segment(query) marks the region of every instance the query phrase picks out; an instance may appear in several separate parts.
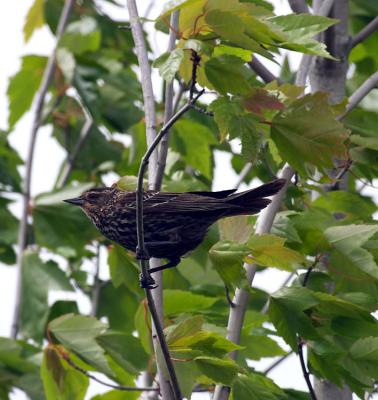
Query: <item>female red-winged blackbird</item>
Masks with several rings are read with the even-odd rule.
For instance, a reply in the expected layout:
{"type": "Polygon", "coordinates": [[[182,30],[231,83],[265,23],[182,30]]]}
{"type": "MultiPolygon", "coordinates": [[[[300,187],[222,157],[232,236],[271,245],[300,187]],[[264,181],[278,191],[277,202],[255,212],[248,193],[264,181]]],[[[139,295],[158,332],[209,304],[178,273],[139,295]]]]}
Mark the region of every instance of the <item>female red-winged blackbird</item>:
{"type": "MultiPolygon", "coordinates": [[[[175,266],[179,263],[181,257],[198,246],[202,241],[209,227],[220,218],[241,215],[255,214],[268,205],[271,201],[265,197],[274,195],[282,188],[286,181],[281,178],[253,189],[239,193],[234,193],[236,189],[217,192],[193,192],[177,193],[150,191],[145,191],[143,198],[144,232],[145,242],[149,257],[164,258],[169,260],[167,265],[149,270],[151,272],[175,266]]],[[[127,249],[135,251],[137,246],[136,223],[136,193],[123,191],[115,187],[93,188],[85,192],[80,197],[64,200],[71,204],[80,206],[104,236],[118,243],[127,249]]]]}

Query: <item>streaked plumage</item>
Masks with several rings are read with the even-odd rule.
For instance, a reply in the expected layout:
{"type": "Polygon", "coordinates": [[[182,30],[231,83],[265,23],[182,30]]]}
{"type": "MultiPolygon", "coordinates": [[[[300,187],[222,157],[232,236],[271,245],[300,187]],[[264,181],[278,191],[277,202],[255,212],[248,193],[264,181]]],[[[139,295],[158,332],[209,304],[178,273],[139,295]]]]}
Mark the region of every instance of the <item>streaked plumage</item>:
{"type": "MultiPolygon", "coordinates": [[[[271,196],[278,192],[286,182],[282,178],[253,189],[239,193],[234,190],[227,190],[219,192],[192,192],[178,193],[145,191],[143,200],[145,241],[149,256],[168,259],[173,264],[177,265],[181,257],[198,246],[202,241],[209,227],[219,219],[230,216],[255,214],[267,206],[271,201],[265,197],[271,196]]],[[[115,187],[89,189],[78,198],[65,200],[66,202],[80,206],[105,237],[118,243],[129,250],[135,251],[137,245],[136,234],[136,193],[123,191],[115,187]]]]}

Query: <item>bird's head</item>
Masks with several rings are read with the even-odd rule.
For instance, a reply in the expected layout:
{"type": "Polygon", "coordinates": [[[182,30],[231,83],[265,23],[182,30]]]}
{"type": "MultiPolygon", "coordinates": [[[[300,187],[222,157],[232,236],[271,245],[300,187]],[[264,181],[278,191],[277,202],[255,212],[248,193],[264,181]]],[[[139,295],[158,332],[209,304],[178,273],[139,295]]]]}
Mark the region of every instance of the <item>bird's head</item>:
{"type": "Polygon", "coordinates": [[[95,220],[98,213],[100,213],[104,206],[111,204],[116,189],[112,187],[106,187],[102,188],[93,188],[88,190],[84,192],[78,197],[64,200],[66,202],[73,205],[80,206],[87,215],[93,220],[95,220]]]}

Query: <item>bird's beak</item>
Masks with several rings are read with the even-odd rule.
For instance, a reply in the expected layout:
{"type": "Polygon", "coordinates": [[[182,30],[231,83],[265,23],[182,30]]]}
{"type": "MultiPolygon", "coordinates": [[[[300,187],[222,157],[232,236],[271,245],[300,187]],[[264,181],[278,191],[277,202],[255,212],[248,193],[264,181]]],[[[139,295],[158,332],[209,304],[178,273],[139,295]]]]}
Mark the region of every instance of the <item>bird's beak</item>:
{"type": "Polygon", "coordinates": [[[78,206],[83,206],[84,202],[84,199],[82,197],[79,197],[70,199],[63,200],[63,201],[70,204],[78,206]]]}

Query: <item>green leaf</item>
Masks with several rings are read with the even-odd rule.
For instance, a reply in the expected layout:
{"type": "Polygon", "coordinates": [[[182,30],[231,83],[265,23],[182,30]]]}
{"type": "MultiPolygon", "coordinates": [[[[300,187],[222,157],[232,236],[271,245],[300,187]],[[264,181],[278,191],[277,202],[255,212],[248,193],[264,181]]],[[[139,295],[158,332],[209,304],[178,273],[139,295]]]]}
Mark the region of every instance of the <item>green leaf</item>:
{"type": "Polygon", "coordinates": [[[87,52],[94,52],[99,48],[101,39],[101,33],[97,24],[96,19],[86,16],[77,21],[73,22],[68,25],[59,42],[59,46],[67,49],[74,54],[81,54],[87,52]]]}
{"type": "Polygon", "coordinates": [[[362,359],[372,361],[378,361],[378,337],[368,337],[357,340],[350,349],[350,354],[352,358],[357,359],[362,359]]]}
{"type": "Polygon", "coordinates": [[[133,258],[127,253],[125,249],[118,245],[113,245],[108,253],[108,262],[110,273],[111,278],[113,285],[117,288],[124,284],[131,292],[139,292],[140,289],[138,281],[139,274],[138,271],[138,267],[133,258]]]}
{"type": "Polygon", "coordinates": [[[73,289],[63,271],[59,269],[58,265],[52,261],[45,263],[39,258],[38,254],[30,251],[26,251],[23,256],[22,263],[22,292],[20,324],[23,334],[38,341],[42,340],[44,334],[44,330],[49,311],[47,302],[49,289],[55,289],[68,291],[72,291],[73,289]]]}
{"type": "Polygon", "coordinates": [[[10,78],[7,93],[9,101],[9,114],[8,121],[10,128],[13,128],[16,123],[24,114],[24,113],[30,109],[34,96],[39,88],[47,61],[47,57],[33,55],[23,56],[21,67],[19,71],[15,75],[10,78]]]}
{"type": "Polygon", "coordinates": [[[168,54],[164,54],[154,61],[154,66],[159,68],[159,72],[161,77],[168,83],[169,83],[173,80],[175,75],[179,70],[182,61],[184,57],[184,52],[182,49],[176,48],[168,54]]]}
{"type": "Polygon", "coordinates": [[[18,340],[18,341],[12,339],[1,337],[0,340],[0,361],[2,365],[19,374],[34,373],[38,371],[38,365],[33,358],[40,350],[23,341],[18,340]]]}
{"type": "Polygon", "coordinates": [[[147,368],[148,356],[145,352],[139,340],[133,336],[129,334],[114,332],[109,332],[96,337],[97,343],[123,368],[128,372],[134,375],[138,375],[142,371],[147,368]]]}
{"type": "Polygon", "coordinates": [[[332,319],[331,326],[333,331],[339,335],[348,337],[359,338],[371,336],[378,336],[378,326],[376,323],[364,321],[363,320],[340,316],[332,319]]]}
{"type": "Polygon", "coordinates": [[[218,299],[180,290],[176,290],[166,289],[164,293],[165,294],[164,301],[164,314],[167,316],[172,316],[177,315],[181,313],[186,313],[197,312],[200,310],[205,310],[209,308],[215,304],[218,299]]]}
{"type": "Polygon", "coordinates": [[[312,39],[316,34],[325,30],[338,22],[337,20],[321,16],[306,14],[291,14],[270,18],[267,21],[272,24],[274,30],[279,29],[284,35],[286,40],[278,45],[281,47],[304,53],[317,55],[332,59],[335,59],[326,51],[326,47],[324,44],[312,39]]]}
{"type": "Polygon", "coordinates": [[[242,347],[230,341],[217,333],[200,330],[191,335],[181,337],[174,340],[170,339],[169,347],[171,351],[178,354],[182,353],[186,355],[186,359],[190,353],[191,357],[205,355],[215,357],[221,357],[233,351],[242,349],[242,347]]]}
{"type": "Polygon", "coordinates": [[[258,151],[260,147],[261,139],[261,135],[257,128],[258,118],[250,113],[245,112],[239,101],[233,99],[231,100],[226,97],[220,97],[212,102],[209,109],[214,112],[214,118],[219,128],[221,141],[222,141],[226,138],[231,139],[238,137],[241,137],[242,147],[242,154],[245,159],[252,162],[256,159],[258,151]]]}
{"type": "Polygon", "coordinates": [[[190,166],[199,171],[209,179],[212,175],[212,162],[211,157],[212,153],[210,145],[216,144],[216,140],[213,134],[206,126],[190,120],[186,120],[180,119],[175,125],[174,129],[177,133],[174,139],[176,143],[174,146],[175,149],[179,149],[183,158],[190,166]]]}
{"type": "Polygon", "coordinates": [[[0,130],[0,188],[4,190],[17,191],[18,193],[21,189],[20,184],[21,178],[17,167],[23,163],[23,162],[16,150],[12,147],[10,145],[7,137],[8,133],[0,130]]]}
{"type": "Polygon", "coordinates": [[[245,277],[245,271],[243,268],[243,259],[248,255],[249,251],[248,247],[241,243],[228,240],[224,240],[216,243],[209,251],[210,258],[215,268],[222,279],[227,284],[232,284],[239,286],[241,282],[245,277]]]}
{"type": "Polygon", "coordinates": [[[284,246],[285,239],[271,234],[265,234],[261,235],[253,235],[248,242],[248,247],[251,249],[249,257],[251,263],[254,262],[263,266],[273,267],[289,271],[293,271],[299,266],[305,264],[305,257],[301,254],[289,248],[284,246]]]}
{"type": "Polygon", "coordinates": [[[166,339],[168,345],[184,337],[190,336],[196,333],[201,330],[203,325],[205,321],[202,316],[195,316],[193,317],[187,318],[172,327],[166,328],[166,339]]]}
{"type": "Polygon", "coordinates": [[[212,357],[196,357],[194,361],[199,370],[206,376],[216,383],[222,383],[226,385],[230,385],[233,381],[238,373],[240,368],[235,362],[230,359],[223,359],[212,357]]]}
{"type": "Polygon", "coordinates": [[[141,394],[137,392],[124,392],[117,390],[112,390],[105,393],[96,395],[90,399],[93,400],[137,400],[141,394]]]}
{"type": "Polygon", "coordinates": [[[54,348],[49,347],[45,349],[41,367],[41,375],[47,400],[84,400],[89,383],[89,378],[80,372],[74,369],[64,360],[60,356],[54,348]]]}
{"type": "Polygon", "coordinates": [[[68,349],[74,352],[81,357],[84,361],[93,366],[100,371],[112,377],[113,373],[109,366],[102,349],[96,342],[96,337],[104,333],[106,327],[103,323],[92,317],[68,314],[52,321],[49,324],[49,329],[56,339],[68,349]]]}
{"type": "MultiPolygon", "coordinates": [[[[77,207],[63,203],[62,199],[67,199],[67,190],[63,189],[58,191],[38,196],[32,211],[36,241],[40,245],[59,252],[59,249],[67,248],[71,248],[78,254],[83,254],[85,251],[85,245],[100,235],[81,209],[77,207]]],[[[83,187],[79,187],[74,191],[78,195],[83,187]]]]}
{"type": "Polygon", "coordinates": [[[276,341],[267,336],[255,335],[254,333],[249,335],[242,335],[240,343],[241,346],[245,348],[239,352],[239,359],[242,360],[247,358],[253,360],[260,360],[261,358],[278,356],[286,354],[284,350],[278,345],[276,341]]]}
{"type": "Polygon", "coordinates": [[[112,283],[108,281],[102,284],[99,296],[99,302],[96,316],[99,318],[102,317],[106,317],[108,321],[110,329],[130,333],[134,330],[134,325],[132,317],[135,313],[138,307],[139,296],[136,296],[136,293],[132,292],[126,287],[122,286],[115,288],[112,283]]]}
{"type": "Polygon", "coordinates": [[[286,109],[281,111],[273,118],[271,128],[271,136],[277,147],[282,158],[288,162],[294,169],[298,170],[301,174],[306,175],[308,164],[312,164],[322,170],[333,167],[333,161],[335,158],[342,159],[346,158],[346,148],[344,144],[347,135],[347,131],[340,122],[336,120],[330,106],[328,104],[327,95],[321,92],[313,94],[307,95],[291,103],[286,109]]]}
{"type": "Polygon", "coordinates": [[[315,340],[319,337],[311,322],[310,318],[304,313],[305,310],[318,304],[319,302],[310,290],[300,287],[294,287],[290,288],[284,288],[274,293],[271,297],[269,304],[269,316],[276,328],[279,335],[281,335],[294,351],[297,351],[297,333],[299,333],[302,337],[315,340]]]}
{"type": "Polygon", "coordinates": [[[134,322],[135,328],[138,334],[138,336],[144,349],[147,354],[153,354],[153,349],[152,340],[150,332],[151,332],[151,328],[150,317],[148,311],[148,307],[145,301],[141,301],[138,308],[134,315],[134,322]]]}
{"type": "Polygon", "coordinates": [[[34,0],[34,2],[30,8],[26,17],[25,22],[23,27],[24,39],[25,43],[28,42],[34,31],[44,25],[44,0],[34,0]]]}
{"type": "Polygon", "coordinates": [[[247,79],[251,76],[251,71],[244,65],[244,61],[237,57],[228,55],[223,55],[223,56],[211,58],[210,60],[205,63],[205,72],[207,77],[210,82],[219,93],[225,95],[228,93],[236,94],[247,93],[250,86],[247,79]],[[228,78],[232,75],[232,79],[228,78]]]}
{"type": "Polygon", "coordinates": [[[362,220],[369,221],[372,215],[377,211],[377,207],[373,201],[369,198],[361,196],[360,194],[338,190],[324,193],[324,194],[316,199],[312,204],[317,207],[323,208],[332,213],[337,213],[338,219],[344,219],[352,222],[362,220]]]}
{"type": "Polygon", "coordinates": [[[350,138],[351,142],[357,145],[361,146],[366,147],[373,150],[378,150],[378,138],[374,137],[365,137],[358,135],[351,135],[350,138]]]}
{"type": "Polygon", "coordinates": [[[348,226],[330,227],[325,231],[325,235],[331,245],[343,254],[357,268],[378,280],[378,266],[375,261],[373,255],[367,250],[361,247],[365,243],[376,233],[378,232],[378,225],[346,225],[348,226]]]}
{"type": "MultiPolygon", "coordinates": [[[[211,29],[218,35],[226,41],[236,45],[244,49],[260,54],[269,59],[273,60],[272,56],[261,44],[261,36],[253,37],[249,28],[250,25],[254,24],[260,32],[269,30],[268,26],[258,19],[251,16],[246,16],[241,4],[237,4],[237,2],[233,2],[231,6],[232,10],[220,10],[218,6],[212,10],[206,10],[205,19],[211,29]]],[[[274,31],[269,31],[265,37],[270,43],[271,41],[269,37],[271,35],[275,36],[274,31]]],[[[256,33],[255,29],[252,33],[256,33]]]]}
{"type": "Polygon", "coordinates": [[[248,375],[241,375],[236,378],[232,386],[233,398],[239,400],[277,400],[286,399],[284,392],[271,380],[265,376],[253,373],[249,373],[248,375]]]}

